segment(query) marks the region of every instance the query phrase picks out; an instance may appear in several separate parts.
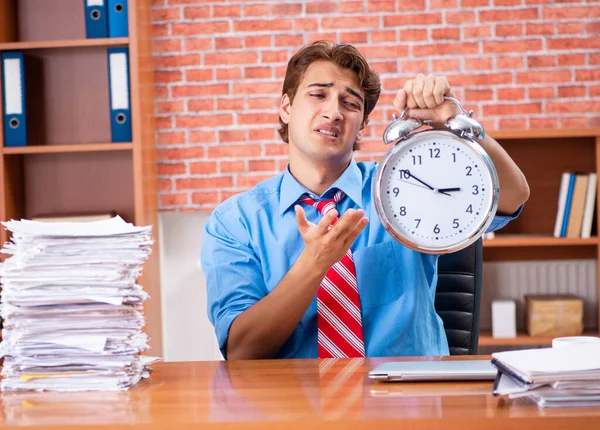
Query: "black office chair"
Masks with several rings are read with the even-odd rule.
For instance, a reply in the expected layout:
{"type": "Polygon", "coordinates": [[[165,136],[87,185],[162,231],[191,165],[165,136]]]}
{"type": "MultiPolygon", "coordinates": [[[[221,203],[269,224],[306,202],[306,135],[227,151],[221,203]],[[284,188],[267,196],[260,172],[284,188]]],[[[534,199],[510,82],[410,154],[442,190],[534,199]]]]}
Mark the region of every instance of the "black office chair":
{"type": "Polygon", "coordinates": [[[448,341],[451,355],[470,355],[477,354],[478,343],[483,261],[482,250],[482,238],[466,248],[457,252],[440,256],[438,266],[438,282],[435,299],[435,309],[443,321],[448,341]]]}

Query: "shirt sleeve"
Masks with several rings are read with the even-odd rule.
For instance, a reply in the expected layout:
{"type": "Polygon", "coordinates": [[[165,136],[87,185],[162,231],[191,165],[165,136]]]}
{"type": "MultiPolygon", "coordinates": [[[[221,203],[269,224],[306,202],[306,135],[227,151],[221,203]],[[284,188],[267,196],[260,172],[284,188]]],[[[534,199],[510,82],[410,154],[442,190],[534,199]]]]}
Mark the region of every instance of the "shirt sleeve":
{"type": "Polygon", "coordinates": [[[524,205],[522,204],[513,214],[509,215],[497,215],[493,218],[492,222],[487,229],[486,232],[491,232],[499,230],[505,226],[511,221],[515,219],[519,216],[523,209],[524,205]]]}
{"type": "Polygon", "coordinates": [[[202,241],[201,260],[203,271],[206,277],[208,318],[214,326],[216,335],[222,355],[226,358],[226,346],[230,327],[235,318],[262,298],[267,294],[261,269],[260,261],[252,248],[248,233],[237,217],[212,214],[205,226],[205,233],[202,241]]]}

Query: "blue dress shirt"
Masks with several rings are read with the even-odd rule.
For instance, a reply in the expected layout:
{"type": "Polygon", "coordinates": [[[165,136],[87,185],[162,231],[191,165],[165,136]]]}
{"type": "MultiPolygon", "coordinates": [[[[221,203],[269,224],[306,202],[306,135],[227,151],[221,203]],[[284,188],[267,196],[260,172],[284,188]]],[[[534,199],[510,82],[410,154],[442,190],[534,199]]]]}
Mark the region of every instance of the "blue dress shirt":
{"type": "MultiPolygon", "coordinates": [[[[381,224],[372,200],[372,185],[377,163],[357,163],[353,160],[338,180],[319,198],[330,198],[338,188],[347,195],[336,205],[341,215],[349,208],[362,208],[370,222],[351,246],[356,269],[361,306],[366,356],[407,356],[448,355],[449,351],[443,323],[434,308],[438,255],[425,254],[414,251],[394,240],[381,224]]],[[[216,208],[206,224],[202,247],[201,260],[207,283],[208,317],[214,326],[219,345],[224,356],[230,326],[236,317],[271,292],[279,283],[299,257],[304,248],[304,243],[299,233],[293,207],[302,194],[311,193],[292,176],[288,167],[286,171],[257,185],[253,189],[230,198],[216,208]]],[[[315,297],[295,330],[277,353],[276,358],[317,358],[317,306],[315,297]]],[[[511,216],[496,216],[487,231],[498,230],[520,214],[520,209],[511,216]]],[[[303,205],[308,220],[316,224],[322,217],[313,206],[303,205]]]]}

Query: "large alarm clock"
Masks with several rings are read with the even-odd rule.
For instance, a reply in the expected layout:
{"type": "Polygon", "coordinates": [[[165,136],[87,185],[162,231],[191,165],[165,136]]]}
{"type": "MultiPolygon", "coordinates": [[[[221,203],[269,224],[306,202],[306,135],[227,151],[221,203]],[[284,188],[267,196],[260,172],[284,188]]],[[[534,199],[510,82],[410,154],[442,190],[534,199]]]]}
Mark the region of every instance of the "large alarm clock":
{"type": "Polygon", "coordinates": [[[486,136],[483,127],[471,117],[473,112],[466,113],[456,98],[444,97],[460,108],[461,113],[452,117],[442,126],[427,125],[415,118],[404,118],[407,109],[387,127],[383,135],[384,143],[394,145],[385,155],[377,169],[373,188],[376,211],[384,227],[397,241],[414,250],[430,254],[442,254],[455,252],[468,246],[483,234],[492,221],[497,209],[499,197],[499,180],[492,160],[479,143],[486,136]]]}

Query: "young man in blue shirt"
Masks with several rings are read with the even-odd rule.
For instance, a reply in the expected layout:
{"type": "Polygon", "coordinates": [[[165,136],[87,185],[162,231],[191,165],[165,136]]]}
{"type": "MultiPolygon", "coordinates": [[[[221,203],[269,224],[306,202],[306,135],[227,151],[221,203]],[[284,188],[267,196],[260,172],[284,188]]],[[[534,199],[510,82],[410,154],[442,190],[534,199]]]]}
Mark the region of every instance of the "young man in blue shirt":
{"type": "MultiPolygon", "coordinates": [[[[289,164],[284,172],[220,204],[207,222],[202,247],[202,265],[207,281],[208,315],[214,326],[221,351],[227,359],[318,357],[317,291],[328,270],[350,250],[356,269],[365,356],[445,355],[449,353],[443,324],[434,307],[438,256],[418,253],[401,245],[386,232],[376,213],[371,192],[376,163],[355,163],[353,157],[380,93],[380,81],[359,52],[351,45],[332,45],[318,41],[303,48],[288,63],[280,107],[280,135],[289,145],[289,164]],[[340,189],[345,195],[333,210],[323,216],[312,206],[298,203],[301,196],[307,195],[315,200],[330,199],[340,189]],[[339,220],[329,228],[339,213],[339,220]]],[[[408,81],[396,95],[393,106],[400,112],[408,106],[408,116],[441,124],[458,112],[455,104],[444,101],[444,96],[456,97],[445,78],[420,75],[408,81]]],[[[501,190],[497,216],[488,231],[498,230],[516,216],[529,195],[528,185],[521,171],[497,142],[487,136],[482,145],[494,162],[499,176],[501,190]]]]}

